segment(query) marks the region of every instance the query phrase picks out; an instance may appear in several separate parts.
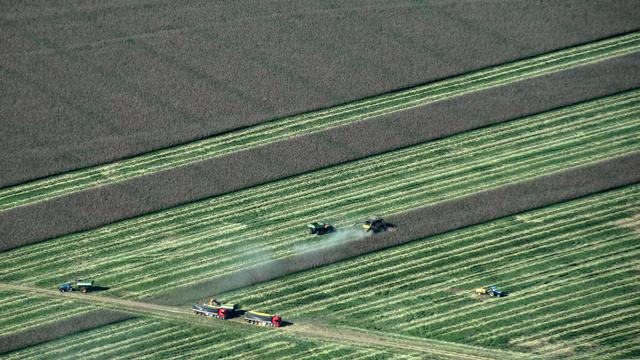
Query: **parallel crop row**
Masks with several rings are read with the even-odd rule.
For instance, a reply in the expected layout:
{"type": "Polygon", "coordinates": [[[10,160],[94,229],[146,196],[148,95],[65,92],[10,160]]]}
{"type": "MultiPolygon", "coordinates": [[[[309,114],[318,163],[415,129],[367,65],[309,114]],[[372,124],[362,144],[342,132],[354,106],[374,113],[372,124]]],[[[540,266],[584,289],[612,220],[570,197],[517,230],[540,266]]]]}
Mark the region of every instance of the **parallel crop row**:
{"type": "Polygon", "coordinates": [[[325,354],[331,358],[345,357],[350,359],[362,356],[368,356],[383,359],[390,358],[394,355],[383,350],[365,347],[355,347],[333,343],[321,343],[298,339],[273,331],[254,328],[239,330],[231,328],[224,328],[205,332],[201,329],[147,319],[134,319],[76,334],[9,354],[6,359],[72,359],[80,356],[84,359],[162,359],[166,358],[205,359],[289,358],[301,359],[312,357],[318,354],[325,354]]]}
{"type": "Polygon", "coordinates": [[[6,188],[0,191],[0,211],[44,200],[173,168],[304,134],[312,133],[382,115],[404,110],[461,95],[563,70],[569,68],[635,52],[640,51],[640,33],[632,33],[585,45],[557,51],[527,59],[474,72],[408,90],[379,96],[323,110],[275,120],[248,128],[179,146],[153,152],[132,158],[103,165],[79,170],[6,188]]]}
{"type": "Polygon", "coordinates": [[[96,309],[95,307],[84,304],[75,304],[65,300],[57,299],[52,300],[44,298],[28,296],[17,293],[5,291],[0,291],[0,334],[7,334],[12,332],[26,330],[38,326],[73,317],[96,309]]]}
{"type": "Polygon", "coordinates": [[[639,275],[640,235],[638,228],[638,210],[640,206],[640,184],[627,187],[418,241],[402,246],[226,294],[226,298],[248,306],[286,313],[292,317],[318,317],[351,326],[449,341],[458,341],[480,346],[511,347],[560,356],[598,349],[620,349],[639,345],[637,337],[627,336],[640,328],[640,300],[639,275]],[[510,293],[507,298],[487,299],[473,294],[473,288],[497,283],[510,293]]]}
{"type": "Polygon", "coordinates": [[[182,285],[198,282],[263,260],[267,257],[279,258],[291,255],[297,246],[320,240],[300,235],[305,223],[319,219],[327,219],[344,226],[372,213],[391,214],[483,191],[503,185],[618,156],[640,150],[637,134],[640,130],[640,91],[633,91],[622,94],[470,132],[249,189],[103,227],[96,230],[70,235],[0,254],[0,280],[33,283],[50,287],[67,278],[87,276],[97,278],[106,286],[114,286],[113,291],[129,297],[144,297],[168,291],[182,285]],[[68,269],[71,261],[75,268],[68,269]]]}

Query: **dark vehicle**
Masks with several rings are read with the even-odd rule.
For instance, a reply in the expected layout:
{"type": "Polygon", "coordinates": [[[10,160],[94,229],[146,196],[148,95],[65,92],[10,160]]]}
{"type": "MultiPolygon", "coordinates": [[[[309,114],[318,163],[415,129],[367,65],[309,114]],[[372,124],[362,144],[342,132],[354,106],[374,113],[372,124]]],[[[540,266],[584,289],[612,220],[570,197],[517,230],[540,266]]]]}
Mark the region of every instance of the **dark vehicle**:
{"type": "Polygon", "coordinates": [[[246,311],[244,314],[245,321],[249,322],[249,323],[263,326],[276,327],[282,327],[282,321],[281,316],[277,315],[273,315],[269,314],[252,311],[246,311]]]}
{"type": "Polygon", "coordinates": [[[475,293],[479,295],[487,295],[493,297],[502,297],[507,296],[507,293],[498,289],[497,286],[491,286],[487,287],[484,287],[475,289],[475,293]]]}
{"type": "Polygon", "coordinates": [[[195,313],[199,315],[213,317],[226,320],[236,315],[237,304],[223,304],[219,302],[212,298],[207,304],[193,304],[192,309],[195,313]]]}
{"type": "Polygon", "coordinates": [[[364,231],[369,232],[377,233],[389,231],[395,231],[396,229],[395,225],[385,222],[382,218],[378,217],[372,217],[362,222],[356,224],[361,225],[364,231]]]}
{"type": "Polygon", "coordinates": [[[69,292],[73,291],[72,283],[68,282],[64,284],[63,284],[58,287],[58,290],[61,292],[69,292]]]}
{"type": "Polygon", "coordinates": [[[84,280],[78,279],[76,282],[76,286],[75,288],[73,287],[71,282],[68,282],[63,284],[58,287],[59,292],[70,292],[78,290],[84,293],[86,293],[94,289],[94,281],[90,280],[84,280]]]}
{"type": "Polygon", "coordinates": [[[330,233],[335,231],[335,229],[331,224],[320,222],[314,222],[312,223],[307,225],[307,232],[310,234],[322,235],[330,233]]]}

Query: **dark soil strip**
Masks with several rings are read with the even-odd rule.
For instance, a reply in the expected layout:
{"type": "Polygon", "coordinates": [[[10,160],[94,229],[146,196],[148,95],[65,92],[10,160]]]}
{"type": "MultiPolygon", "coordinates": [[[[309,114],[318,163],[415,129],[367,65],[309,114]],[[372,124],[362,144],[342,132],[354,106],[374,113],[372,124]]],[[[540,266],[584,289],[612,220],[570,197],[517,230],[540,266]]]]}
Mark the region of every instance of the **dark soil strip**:
{"type": "Polygon", "coordinates": [[[0,354],[6,353],[57,339],[68,335],[122,321],[132,318],[132,315],[118,311],[108,310],[97,310],[79,316],[29,329],[24,331],[16,332],[6,335],[0,336],[0,354]]]}
{"type": "Polygon", "coordinates": [[[0,251],[44,240],[65,234],[89,229],[128,218],[322,168],[469,130],[634,88],[640,87],[640,54],[634,54],[502,87],[476,93],[383,117],[288,140],[108,186],[89,190],[0,213],[0,251]]]}
{"type": "Polygon", "coordinates": [[[429,82],[478,69],[635,30],[640,24],[637,0],[570,0],[538,3],[525,0],[500,1],[484,0],[459,2],[319,1],[244,1],[220,2],[198,1],[57,3],[41,1],[3,2],[0,23],[0,79],[0,123],[4,128],[0,151],[0,187],[95,164],[104,163],[269,120],[429,82]]]}
{"type": "Polygon", "coordinates": [[[574,169],[520,183],[509,185],[463,198],[418,209],[385,219],[397,225],[397,231],[393,233],[380,234],[362,239],[300,253],[294,256],[265,263],[191,286],[173,291],[169,295],[149,300],[165,304],[181,304],[201,298],[206,295],[214,295],[284,276],[288,274],[333,263],[338,261],[434,235],[477,224],[525,211],[635,183],[640,182],[640,152],[631,155],[574,169]]]}

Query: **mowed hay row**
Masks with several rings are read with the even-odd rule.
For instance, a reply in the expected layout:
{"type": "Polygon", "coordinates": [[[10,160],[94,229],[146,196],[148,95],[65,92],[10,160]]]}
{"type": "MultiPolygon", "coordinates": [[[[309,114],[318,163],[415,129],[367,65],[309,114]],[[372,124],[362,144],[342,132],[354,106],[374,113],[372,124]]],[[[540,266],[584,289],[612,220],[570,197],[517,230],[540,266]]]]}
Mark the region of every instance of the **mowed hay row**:
{"type": "Polygon", "coordinates": [[[46,297],[27,295],[9,291],[0,291],[0,335],[5,335],[17,331],[27,330],[41,325],[65,320],[97,309],[96,307],[86,304],[78,304],[68,300],[60,299],[50,299],[46,297]]]}
{"type": "Polygon", "coordinates": [[[589,351],[638,346],[638,339],[625,335],[640,327],[640,276],[638,272],[640,249],[640,231],[624,224],[637,217],[640,206],[640,184],[626,187],[417,241],[404,245],[224,294],[224,298],[248,306],[286,314],[292,318],[321,318],[338,324],[481,346],[553,354],[561,356],[589,351]],[[492,298],[475,295],[474,288],[496,284],[509,293],[506,298],[492,298]]]}
{"type": "Polygon", "coordinates": [[[281,334],[273,330],[241,326],[222,327],[213,331],[182,324],[173,324],[169,322],[142,318],[124,321],[116,324],[107,325],[6,354],[5,359],[55,359],[76,358],[80,356],[84,359],[159,359],[180,357],[192,359],[207,359],[218,358],[233,359],[254,358],[292,358],[301,359],[314,354],[326,354],[332,358],[342,357],[349,358],[366,355],[382,359],[393,358],[393,354],[384,350],[369,347],[344,345],[336,343],[309,341],[281,334]]]}
{"type": "Polygon", "coordinates": [[[392,214],[570,168],[640,150],[635,134],[640,130],[640,105],[637,90],[620,95],[502,124],[351,163],[218,197],[151,215],[9,251],[0,255],[0,280],[19,281],[51,286],[70,276],[99,277],[101,282],[128,296],[144,297],[240,268],[245,265],[291,254],[297,245],[307,244],[315,238],[302,235],[304,224],[317,219],[329,219],[343,226],[373,213],[392,214]],[[73,260],[74,268],[69,270],[68,262],[73,260]]]}
{"type": "Polygon", "coordinates": [[[315,132],[411,108],[489,88],[507,84],[630,53],[640,51],[640,33],[636,32],[603,40],[473,72],[411,89],[378,96],[327,109],[275,120],[184,145],[156,151],[108,164],[78,170],[10,187],[0,190],[0,211],[69,194],[75,192],[173,168],[301,135],[315,132]]]}

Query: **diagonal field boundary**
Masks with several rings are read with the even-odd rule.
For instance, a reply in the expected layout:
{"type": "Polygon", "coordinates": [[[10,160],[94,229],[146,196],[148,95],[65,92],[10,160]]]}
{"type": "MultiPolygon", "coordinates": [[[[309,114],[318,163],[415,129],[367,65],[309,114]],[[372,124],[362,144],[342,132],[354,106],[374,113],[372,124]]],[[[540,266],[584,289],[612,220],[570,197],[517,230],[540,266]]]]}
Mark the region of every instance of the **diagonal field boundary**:
{"type": "Polygon", "coordinates": [[[560,71],[640,51],[640,31],[628,34],[552,52],[534,57],[484,69],[421,86],[357,101],[326,109],[278,119],[186,144],[147,153],[139,156],[102,165],[77,170],[5,188],[0,190],[0,212],[14,208],[129,179],[146,175],[283,140],[293,137],[311,133],[425,105],[431,103],[560,71]]]}

